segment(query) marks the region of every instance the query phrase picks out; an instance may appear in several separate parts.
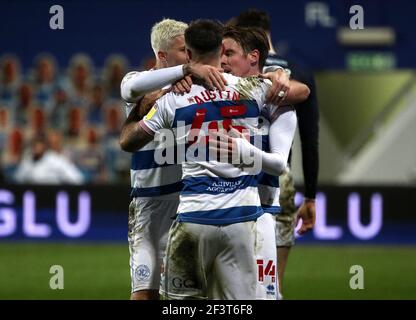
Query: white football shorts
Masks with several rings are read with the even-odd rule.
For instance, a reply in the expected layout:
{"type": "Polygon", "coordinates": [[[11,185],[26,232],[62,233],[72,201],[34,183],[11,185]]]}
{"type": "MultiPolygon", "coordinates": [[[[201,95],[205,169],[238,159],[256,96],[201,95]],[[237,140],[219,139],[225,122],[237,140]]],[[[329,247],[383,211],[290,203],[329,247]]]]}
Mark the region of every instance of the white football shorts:
{"type": "Polygon", "coordinates": [[[130,258],[131,288],[132,292],[151,289],[158,290],[160,285],[160,278],[162,267],[162,263],[165,252],[169,229],[173,222],[178,209],[179,200],[158,200],[143,198],[134,198],[131,202],[129,208],[129,222],[128,235],[130,258]]]}
{"type": "Polygon", "coordinates": [[[257,233],[256,221],[252,221],[223,225],[206,225],[175,221],[170,230],[162,277],[160,292],[165,299],[209,299],[232,300],[254,300],[256,296],[256,283],[257,267],[255,256],[255,245],[257,233]]]}
{"type": "Polygon", "coordinates": [[[269,213],[264,213],[257,221],[257,236],[255,249],[256,251],[257,275],[257,288],[256,299],[261,300],[276,300],[279,292],[277,277],[277,272],[276,239],[276,233],[275,229],[276,225],[276,221],[275,216],[269,213]]]}

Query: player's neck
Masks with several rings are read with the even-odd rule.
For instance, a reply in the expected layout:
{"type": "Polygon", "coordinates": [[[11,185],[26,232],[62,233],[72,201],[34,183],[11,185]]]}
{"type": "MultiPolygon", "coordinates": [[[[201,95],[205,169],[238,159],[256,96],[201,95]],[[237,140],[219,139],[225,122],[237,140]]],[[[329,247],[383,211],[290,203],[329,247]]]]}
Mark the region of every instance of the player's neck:
{"type": "Polygon", "coordinates": [[[255,77],[260,75],[260,72],[258,71],[252,71],[254,72],[250,72],[243,77],[255,77]]]}
{"type": "Polygon", "coordinates": [[[200,59],[195,59],[191,61],[193,62],[208,65],[219,68],[221,68],[221,63],[220,59],[216,58],[198,58],[200,59]]]}
{"type": "Polygon", "coordinates": [[[161,60],[157,59],[156,62],[155,66],[153,68],[154,70],[166,68],[166,66],[167,68],[166,63],[162,62],[161,60]]]}
{"type": "Polygon", "coordinates": [[[253,77],[258,76],[261,72],[258,64],[254,65],[256,66],[250,66],[250,67],[245,74],[244,74],[240,77],[253,77]]]}

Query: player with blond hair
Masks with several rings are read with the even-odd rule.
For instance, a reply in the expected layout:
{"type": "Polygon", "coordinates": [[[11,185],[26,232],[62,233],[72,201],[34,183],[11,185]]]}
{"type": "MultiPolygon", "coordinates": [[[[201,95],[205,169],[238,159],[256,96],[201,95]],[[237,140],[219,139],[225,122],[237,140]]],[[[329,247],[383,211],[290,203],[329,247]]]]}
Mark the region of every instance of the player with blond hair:
{"type": "Polygon", "coordinates": [[[123,79],[121,85],[121,95],[126,104],[127,118],[123,126],[120,138],[120,144],[123,151],[133,152],[131,166],[132,200],[129,207],[129,228],[128,235],[130,256],[131,290],[131,299],[159,299],[158,293],[161,269],[161,262],[164,254],[167,238],[167,234],[178,205],[179,197],[178,193],[181,189],[181,169],[180,164],[160,164],[155,161],[154,156],[155,149],[159,146],[159,142],[153,141],[144,148],[138,149],[133,140],[134,128],[156,99],[164,94],[164,87],[188,75],[201,79],[210,86],[223,87],[224,81],[220,73],[216,68],[188,62],[188,58],[185,50],[184,35],[187,24],[182,22],[170,19],[164,19],[153,26],[151,33],[151,43],[156,59],[155,67],[151,70],[142,72],[134,71],[127,74],[123,79]]]}

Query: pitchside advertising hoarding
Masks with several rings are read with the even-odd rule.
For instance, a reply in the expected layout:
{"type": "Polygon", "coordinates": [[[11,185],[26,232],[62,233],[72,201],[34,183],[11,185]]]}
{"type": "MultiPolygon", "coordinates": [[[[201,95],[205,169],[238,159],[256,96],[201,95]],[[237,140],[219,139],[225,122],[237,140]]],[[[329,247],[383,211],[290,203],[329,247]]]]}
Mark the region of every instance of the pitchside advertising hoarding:
{"type": "MultiPolygon", "coordinates": [[[[0,188],[0,240],[47,241],[127,241],[127,224],[129,197],[129,190],[126,186],[56,187],[34,186],[8,186],[0,188]]],[[[355,243],[416,244],[416,216],[412,200],[416,198],[416,188],[384,187],[321,187],[317,195],[317,217],[314,231],[305,236],[298,238],[298,242],[313,243],[355,243]]],[[[299,204],[302,200],[302,193],[298,191],[296,199],[299,204]]]]}

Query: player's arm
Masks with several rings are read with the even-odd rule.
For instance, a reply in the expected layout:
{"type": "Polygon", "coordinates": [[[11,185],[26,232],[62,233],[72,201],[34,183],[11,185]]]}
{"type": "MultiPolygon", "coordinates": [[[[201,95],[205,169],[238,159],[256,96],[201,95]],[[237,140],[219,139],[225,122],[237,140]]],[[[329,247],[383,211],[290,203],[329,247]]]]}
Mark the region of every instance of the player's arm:
{"type": "Polygon", "coordinates": [[[308,84],[311,90],[309,98],[304,102],[295,106],[297,111],[298,123],[302,154],[302,161],[304,180],[304,203],[299,207],[297,218],[302,220],[302,225],[298,232],[299,234],[303,234],[312,229],[315,223],[316,211],[315,199],[317,187],[319,164],[319,111],[316,93],[315,83],[312,75],[305,72],[299,80],[308,84]]]}
{"type": "Polygon", "coordinates": [[[121,82],[121,97],[128,102],[136,102],[145,95],[154,91],[162,88],[180,79],[185,75],[183,65],[173,67],[140,72],[131,72],[126,75],[121,82]]]}
{"type": "Polygon", "coordinates": [[[297,112],[299,132],[301,142],[305,192],[305,197],[308,198],[314,199],[316,194],[319,163],[319,112],[316,88],[313,76],[310,72],[305,71],[299,75],[294,73],[294,75],[298,76],[300,81],[307,83],[311,90],[311,94],[307,100],[295,106],[297,112]]]}
{"type": "Polygon", "coordinates": [[[266,102],[278,106],[288,105],[292,105],[300,103],[306,100],[310,93],[308,86],[298,81],[289,79],[290,74],[283,69],[279,68],[274,71],[267,72],[260,75],[262,78],[270,80],[272,84],[266,95],[266,102]],[[286,93],[282,96],[279,95],[280,91],[286,93]]]}
{"type": "MultiPolygon", "coordinates": [[[[233,128],[228,135],[220,132],[216,133],[211,133],[210,144],[210,149],[219,149],[220,154],[225,156],[228,162],[231,159],[252,159],[255,161],[260,158],[261,164],[261,170],[271,175],[278,176],[285,170],[290,150],[296,129],[296,116],[293,107],[283,107],[279,109],[279,114],[275,115],[276,119],[272,123],[269,130],[270,152],[263,151],[250,143],[243,135],[233,128]]],[[[240,167],[244,161],[242,160],[237,163],[232,163],[240,167]]]]}
{"type": "MultiPolygon", "coordinates": [[[[124,126],[123,131],[120,137],[120,145],[123,150],[129,152],[133,152],[143,147],[150,142],[153,138],[157,129],[156,127],[163,127],[159,125],[151,126],[147,125],[143,117],[139,116],[137,111],[133,109],[126,121],[128,123],[124,126]]],[[[151,110],[148,113],[145,118],[149,119],[153,117],[156,112],[158,108],[157,104],[155,103],[151,110]]]]}
{"type": "Polygon", "coordinates": [[[137,139],[138,134],[137,132],[138,128],[137,124],[143,117],[139,115],[139,110],[140,104],[136,104],[123,124],[119,140],[119,143],[122,150],[128,152],[133,152],[139,149],[139,145],[137,139]]]}
{"type": "Polygon", "coordinates": [[[160,89],[181,79],[188,75],[200,80],[210,88],[218,88],[221,90],[225,90],[226,82],[219,69],[211,66],[192,62],[187,64],[166,68],[141,72],[129,72],[123,79],[121,85],[121,95],[124,100],[128,102],[135,102],[145,95],[158,89],[160,89]]]}
{"type": "Polygon", "coordinates": [[[151,125],[146,124],[146,119],[152,118],[158,109],[157,102],[145,117],[139,120],[137,116],[132,116],[133,112],[137,114],[134,109],[130,114],[128,119],[128,121],[130,117],[134,120],[130,120],[129,126],[126,126],[124,135],[121,136],[120,141],[120,145],[123,150],[129,152],[133,152],[143,147],[150,142],[151,142],[157,130],[157,127],[161,128],[162,127],[159,123],[151,125]]]}
{"type": "Polygon", "coordinates": [[[146,128],[141,125],[142,121],[138,121],[140,122],[135,122],[130,126],[129,131],[130,137],[129,139],[122,142],[120,142],[120,144],[123,150],[129,152],[133,152],[143,147],[147,144],[153,139],[154,135],[154,133],[148,130],[146,130],[146,128]]]}
{"type": "Polygon", "coordinates": [[[294,105],[302,102],[306,100],[310,94],[310,90],[307,85],[302,83],[295,80],[290,80],[290,87],[288,95],[283,100],[281,105],[294,105]]]}
{"type": "Polygon", "coordinates": [[[170,96],[169,93],[156,101],[152,108],[143,119],[138,122],[134,122],[132,137],[129,142],[135,148],[139,149],[143,147],[150,142],[153,138],[156,132],[157,132],[164,128],[171,128],[174,116],[174,111],[175,105],[174,101],[169,100],[170,96]]]}
{"type": "Polygon", "coordinates": [[[129,114],[122,127],[119,139],[119,143],[122,150],[128,152],[134,152],[139,149],[139,146],[137,136],[137,123],[148,113],[150,109],[155,103],[157,99],[158,99],[166,93],[166,90],[158,90],[151,93],[147,94],[142,98],[138,102],[133,108],[129,114]]]}
{"type": "MultiPolygon", "coordinates": [[[[166,90],[159,90],[163,87],[174,82],[185,75],[187,79],[191,76],[205,83],[210,87],[216,87],[224,90],[226,82],[219,69],[214,67],[197,63],[190,63],[175,67],[143,72],[132,72],[126,75],[123,80],[121,86],[121,95],[124,100],[128,102],[137,101],[135,106],[122,126],[119,142],[121,149],[127,152],[133,152],[139,149],[140,145],[138,137],[138,129],[137,124],[155,103],[156,100],[166,93],[166,90]]],[[[191,80],[185,91],[189,91],[192,84],[191,80]]]]}
{"type": "Polygon", "coordinates": [[[262,170],[267,173],[278,177],[286,168],[289,155],[296,129],[297,122],[296,115],[293,107],[287,106],[279,108],[279,112],[273,116],[276,118],[273,120],[269,129],[269,142],[270,152],[263,151],[250,144],[248,140],[241,141],[241,153],[249,154],[250,151],[253,155],[257,153],[260,158],[261,155],[262,165],[262,170]]]}

